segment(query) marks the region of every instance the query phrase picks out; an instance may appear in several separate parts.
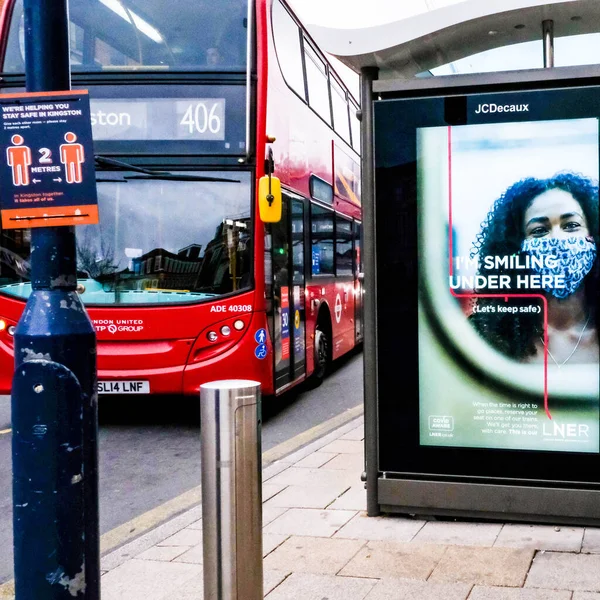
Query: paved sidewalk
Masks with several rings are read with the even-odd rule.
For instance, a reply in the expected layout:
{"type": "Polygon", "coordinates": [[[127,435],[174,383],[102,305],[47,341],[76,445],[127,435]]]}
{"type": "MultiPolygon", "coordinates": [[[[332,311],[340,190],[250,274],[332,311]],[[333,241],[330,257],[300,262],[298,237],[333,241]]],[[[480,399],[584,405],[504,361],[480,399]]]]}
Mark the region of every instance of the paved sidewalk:
{"type": "MultiPolygon", "coordinates": [[[[429,521],[391,516],[368,518],[365,514],[365,491],[359,477],[363,469],[363,424],[362,416],[263,470],[264,590],[268,600],[600,600],[600,529],[517,524],[429,521]]],[[[203,600],[201,506],[196,506],[102,558],[102,600],[203,600]]]]}

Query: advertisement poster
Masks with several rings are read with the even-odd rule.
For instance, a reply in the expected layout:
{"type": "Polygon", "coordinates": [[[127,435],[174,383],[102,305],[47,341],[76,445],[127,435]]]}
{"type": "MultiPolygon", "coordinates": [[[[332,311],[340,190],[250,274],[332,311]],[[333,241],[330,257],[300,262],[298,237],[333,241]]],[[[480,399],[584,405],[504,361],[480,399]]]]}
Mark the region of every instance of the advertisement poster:
{"type": "Polygon", "coordinates": [[[290,340],[289,317],[290,308],[289,305],[289,288],[286,286],[282,286],[281,289],[281,357],[283,361],[290,358],[290,340]]]}
{"type": "Polygon", "coordinates": [[[597,315],[599,222],[598,217],[599,130],[597,118],[545,120],[417,128],[417,202],[419,206],[420,305],[419,326],[419,402],[420,445],[590,453],[599,453],[598,340],[597,315]],[[433,261],[427,253],[438,238],[444,246],[433,261]],[[437,318],[444,333],[445,342],[430,323],[437,318]]]}

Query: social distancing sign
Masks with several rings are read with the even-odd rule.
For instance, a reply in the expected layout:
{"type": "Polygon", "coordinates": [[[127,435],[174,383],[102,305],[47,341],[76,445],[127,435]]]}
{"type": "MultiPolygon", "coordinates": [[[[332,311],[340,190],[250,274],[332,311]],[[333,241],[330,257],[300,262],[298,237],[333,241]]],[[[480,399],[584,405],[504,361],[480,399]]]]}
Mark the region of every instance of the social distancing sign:
{"type": "Polygon", "coordinates": [[[0,162],[0,210],[3,229],[66,225],[93,224],[98,222],[98,213],[89,100],[87,91],[72,91],[11,94],[0,96],[0,111],[2,119],[0,130],[0,154],[5,159],[0,162]]]}

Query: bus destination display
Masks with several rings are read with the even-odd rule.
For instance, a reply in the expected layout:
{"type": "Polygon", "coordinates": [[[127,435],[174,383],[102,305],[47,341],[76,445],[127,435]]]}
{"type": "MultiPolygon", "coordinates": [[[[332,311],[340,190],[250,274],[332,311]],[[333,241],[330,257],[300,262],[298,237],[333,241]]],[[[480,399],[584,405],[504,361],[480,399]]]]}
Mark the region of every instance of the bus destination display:
{"type": "Polygon", "coordinates": [[[226,124],[225,119],[226,98],[185,98],[103,99],[91,98],[92,131],[95,140],[106,141],[117,140],[121,141],[164,140],[193,141],[225,141],[226,124]]]}

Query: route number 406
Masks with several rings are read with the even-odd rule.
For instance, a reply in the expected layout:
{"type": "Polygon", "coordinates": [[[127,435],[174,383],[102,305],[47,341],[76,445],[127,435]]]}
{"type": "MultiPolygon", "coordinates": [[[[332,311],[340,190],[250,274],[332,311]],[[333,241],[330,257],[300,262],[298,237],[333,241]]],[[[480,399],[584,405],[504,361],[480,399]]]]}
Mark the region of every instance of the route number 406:
{"type": "Polygon", "coordinates": [[[219,107],[218,103],[213,103],[209,110],[204,102],[195,104],[197,105],[190,104],[185,112],[180,124],[188,127],[190,135],[196,132],[203,134],[208,131],[213,134],[219,133],[221,129],[221,119],[217,112],[219,107]]]}

